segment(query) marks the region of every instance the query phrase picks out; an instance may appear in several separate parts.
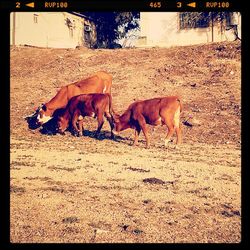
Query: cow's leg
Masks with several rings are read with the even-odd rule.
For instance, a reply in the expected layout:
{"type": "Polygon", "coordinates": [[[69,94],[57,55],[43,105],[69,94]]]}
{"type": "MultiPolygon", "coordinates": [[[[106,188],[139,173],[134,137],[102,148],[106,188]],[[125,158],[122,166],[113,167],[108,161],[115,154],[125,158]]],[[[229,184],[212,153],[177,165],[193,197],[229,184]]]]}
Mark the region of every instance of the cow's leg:
{"type": "Polygon", "coordinates": [[[174,115],[174,120],[173,118],[174,125],[176,132],[177,139],[176,141],[176,145],[180,145],[181,144],[182,136],[181,126],[180,119],[180,107],[178,108],[177,109],[174,115]]]}
{"type": "Polygon", "coordinates": [[[114,125],[113,120],[110,114],[105,113],[105,116],[108,121],[110,125],[111,131],[111,139],[114,139],[113,128],[114,130],[114,125]]]}
{"type": "Polygon", "coordinates": [[[79,119],[81,120],[78,119],[78,120],[79,134],[79,136],[83,136],[84,127],[83,126],[83,119],[79,119]]]}
{"type": "Polygon", "coordinates": [[[139,125],[142,130],[146,140],[146,148],[149,148],[150,144],[148,133],[148,130],[146,124],[145,118],[141,115],[142,116],[140,116],[137,118],[139,125]]]}
{"type": "Polygon", "coordinates": [[[141,127],[140,126],[136,126],[135,131],[135,136],[134,140],[133,145],[136,146],[138,145],[138,141],[139,135],[141,131],[141,127]]]}
{"type": "Polygon", "coordinates": [[[95,137],[98,138],[101,130],[104,123],[103,114],[102,112],[98,112],[97,115],[98,127],[95,133],[95,137]]]}
{"type": "Polygon", "coordinates": [[[177,139],[176,144],[179,145],[181,144],[182,140],[182,129],[179,125],[177,128],[176,126],[176,131],[177,139]]]}
{"type": "Polygon", "coordinates": [[[75,112],[72,119],[72,125],[74,132],[73,130],[74,135],[76,132],[78,136],[79,134],[79,129],[77,125],[78,119],[79,116],[77,112],[75,112]]]}
{"type": "Polygon", "coordinates": [[[170,140],[170,139],[174,133],[175,131],[175,127],[173,123],[172,117],[170,117],[166,116],[164,120],[164,123],[167,125],[168,131],[165,141],[165,147],[167,147],[168,143],[170,140]]]}

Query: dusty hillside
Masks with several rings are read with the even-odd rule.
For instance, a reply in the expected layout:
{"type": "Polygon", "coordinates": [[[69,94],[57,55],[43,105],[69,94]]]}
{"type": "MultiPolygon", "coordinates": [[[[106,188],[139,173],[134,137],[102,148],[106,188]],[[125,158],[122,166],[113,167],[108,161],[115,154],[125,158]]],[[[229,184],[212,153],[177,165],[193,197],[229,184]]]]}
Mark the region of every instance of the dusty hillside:
{"type": "Polygon", "coordinates": [[[18,48],[11,51],[11,68],[13,105],[20,100],[26,109],[20,108],[20,115],[29,114],[38,105],[47,101],[54,96],[58,89],[62,86],[86,77],[99,70],[104,70],[109,72],[114,76],[112,92],[115,106],[117,111],[121,112],[125,110],[129,104],[135,100],[175,94],[179,94],[183,99],[185,110],[182,118],[194,117],[202,126],[193,127],[192,135],[187,135],[187,141],[214,143],[239,143],[240,109],[240,58],[241,48],[239,43],[222,43],[222,44],[182,47],[166,49],[159,48],[143,49],[101,50],[94,50],[78,49],[74,50],[25,48],[18,48]],[[21,96],[17,90],[23,90],[31,97],[21,96]]]}
{"type": "Polygon", "coordinates": [[[240,174],[241,82],[241,45],[237,42],[229,42],[185,47],[111,50],[65,49],[44,49],[25,47],[11,48],[11,167],[11,242],[239,242],[241,233],[240,174]],[[93,139],[93,132],[96,128],[96,120],[87,119],[85,136],[81,138],[74,137],[70,134],[50,136],[41,134],[39,130],[29,130],[23,117],[33,112],[35,107],[51,99],[60,87],[67,84],[89,76],[98,70],[105,70],[113,75],[112,93],[115,110],[121,114],[134,100],[177,94],[182,97],[184,105],[182,121],[189,120],[193,127],[183,127],[183,144],[179,150],[174,149],[172,142],[166,150],[162,140],[166,135],[166,127],[150,128],[151,148],[146,151],[143,134],[139,139],[139,146],[134,148],[130,146],[133,136],[132,130],[128,130],[121,133],[122,138],[115,142],[109,139],[109,126],[105,124],[101,140],[93,139]]]}

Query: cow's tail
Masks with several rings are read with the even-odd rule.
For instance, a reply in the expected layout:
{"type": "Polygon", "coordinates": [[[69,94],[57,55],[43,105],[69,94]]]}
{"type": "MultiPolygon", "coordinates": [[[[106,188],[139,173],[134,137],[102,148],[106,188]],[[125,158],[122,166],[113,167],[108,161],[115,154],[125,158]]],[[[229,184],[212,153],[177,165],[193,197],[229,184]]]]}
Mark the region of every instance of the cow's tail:
{"type": "Polygon", "coordinates": [[[179,101],[180,109],[180,114],[183,110],[183,104],[182,100],[178,95],[177,98],[178,103],[179,101]]]}
{"type": "Polygon", "coordinates": [[[111,94],[107,93],[105,93],[109,98],[109,112],[111,115],[113,120],[114,116],[117,116],[117,114],[114,110],[113,105],[112,98],[111,94]]]}

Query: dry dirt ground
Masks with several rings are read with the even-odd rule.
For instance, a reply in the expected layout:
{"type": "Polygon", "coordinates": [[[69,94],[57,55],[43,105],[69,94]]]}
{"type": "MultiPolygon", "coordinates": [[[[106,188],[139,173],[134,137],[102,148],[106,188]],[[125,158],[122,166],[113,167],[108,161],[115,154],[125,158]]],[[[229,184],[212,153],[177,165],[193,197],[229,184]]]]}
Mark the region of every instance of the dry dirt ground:
{"type": "Polygon", "coordinates": [[[237,42],[228,42],[185,47],[107,50],[69,49],[45,49],[26,47],[11,48],[10,62],[11,66],[11,110],[10,125],[11,133],[10,164],[11,184],[10,197],[10,230],[11,242],[18,243],[34,242],[41,243],[103,243],[141,243],[145,242],[170,243],[193,243],[216,242],[237,243],[241,241],[241,78],[241,44],[237,42]],[[166,126],[150,127],[151,149],[145,149],[145,138],[141,134],[138,147],[132,147],[133,130],[122,131],[117,141],[109,140],[109,125],[105,123],[100,141],[92,137],[96,127],[96,121],[92,118],[87,119],[85,137],[73,137],[69,132],[64,135],[45,135],[36,130],[30,130],[23,117],[33,112],[35,107],[51,99],[60,87],[69,83],[89,76],[98,70],[105,70],[113,75],[112,95],[115,110],[120,114],[135,100],[178,94],[182,97],[184,105],[182,121],[189,120],[193,127],[183,126],[183,143],[178,150],[174,148],[174,142],[170,143],[168,148],[163,147],[166,134],[166,126]]]}

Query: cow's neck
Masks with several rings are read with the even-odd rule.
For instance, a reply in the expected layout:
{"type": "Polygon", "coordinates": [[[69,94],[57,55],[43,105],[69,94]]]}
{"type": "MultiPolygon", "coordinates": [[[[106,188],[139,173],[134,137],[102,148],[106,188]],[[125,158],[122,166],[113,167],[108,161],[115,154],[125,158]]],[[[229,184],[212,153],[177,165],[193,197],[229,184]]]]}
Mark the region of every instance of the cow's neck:
{"type": "Polygon", "coordinates": [[[119,131],[121,131],[125,130],[129,128],[131,128],[130,123],[126,122],[121,123],[120,121],[120,125],[119,129],[120,127],[119,131]]]}
{"type": "Polygon", "coordinates": [[[46,116],[52,116],[55,110],[56,109],[52,109],[48,103],[45,104],[46,108],[46,111],[45,112],[46,116]]]}
{"type": "Polygon", "coordinates": [[[56,110],[60,108],[62,108],[66,107],[67,104],[69,99],[68,92],[68,86],[63,86],[58,92],[47,104],[46,102],[46,107],[51,110],[52,113],[56,110]]]}

